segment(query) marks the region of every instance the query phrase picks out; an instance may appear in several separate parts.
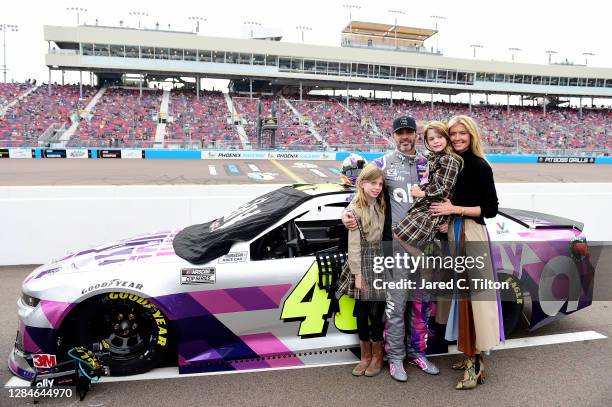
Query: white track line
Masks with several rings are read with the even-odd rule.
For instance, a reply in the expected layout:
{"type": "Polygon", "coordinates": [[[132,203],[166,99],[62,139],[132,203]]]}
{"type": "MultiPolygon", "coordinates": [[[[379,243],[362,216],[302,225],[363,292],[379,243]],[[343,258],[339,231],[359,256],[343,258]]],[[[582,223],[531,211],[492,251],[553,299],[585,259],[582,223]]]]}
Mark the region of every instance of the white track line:
{"type": "MultiPolygon", "coordinates": [[[[270,368],[246,370],[203,373],[185,374],[179,375],[177,367],[173,367],[159,368],[143,374],[134,376],[112,377],[104,377],[99,381],[104,383],[143,380],[165,379],[172,378],[229,374],[250,373],[264,371],[272,371],[296,369],[310,368],[354,364],[356,361],[337,362],[309,365],[275,368],[270,368]]],[[[494,351],[509,349],[567,343],[592,340],[607,339],[607,336],[601,334],[595,331],[582,331],[578,332],[510,339],[495,348],[494,351]]],[[[3,387],[20,387],[29,386],[29,382],[13,376],[3,387]]],[[[449,353],[428,356],[441,356],[459,353],[454,345],[449,347],[449,353]]]]}
{"type": "Polygon", "coordinates": [[[210,175],[216,176],[217,174],[216,167],[213,165],[209,165],[208,167],[210,175]]]}
{"type": "Polygon", "coordinates": [[[248,164],[248,167],[252,170],[250,171],[256,172],[260,172],[260,170],[256,165],[252,164],[248,164]]]}
{"type": "Polygon", "coordinates": [[[310,169],[310,171],[322,178],[327,178],[328,176],[322,172],[317,169],[310,169]]]}

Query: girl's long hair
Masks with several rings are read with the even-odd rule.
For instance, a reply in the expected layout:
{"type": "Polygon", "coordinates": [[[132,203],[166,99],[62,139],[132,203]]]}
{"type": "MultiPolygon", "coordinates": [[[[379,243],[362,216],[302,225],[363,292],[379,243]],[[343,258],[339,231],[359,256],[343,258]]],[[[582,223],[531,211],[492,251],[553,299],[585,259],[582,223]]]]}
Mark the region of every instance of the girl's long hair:
{"type": "Polygon", "coordinates": [[[444,154],[450,155],[456,158],[460,163],[462,168],[463,164],[463,160],[462,157],[455,153],[452,147],[452,142],[451,142],[447,125],[442,122],[438,121],[430,121],[426,126],[423,133],[425,147],[429,150],[432,151],[428,143],[427,136],[428,132],[432,131],[436,132],[441,135],[447,140],[447,144],[443,151],[444,154]]]}
{"type": "Polygon", "coordinates": [[[361,217],[364,225],[369,225],[370,220],[369,217],[369,205],[367,200],[366,200],[364,188],[362,187],[363,182],[369,182],[374,181],[380,177],[383,177],[383,189],[376,199],[376,203],[380,208],[383,214],[385,213],[384,186],[384,171],[375,165],[376,164],[371,163],[364,167],[357,179],[356,186],[357,191],[354,200],[354,206],[361,211],[361,217]]]}
{"type": "Polygon", "coordinates": [[[470,135],[470,148],[474,155],[486,160],[484,149],[482,144],[480,132],[477,123],[471,117],[464,115],[458,115],[451,118],[448,123],[448,128],[449,130],[456,125],[461,124],[464,126],[470,135]]]}

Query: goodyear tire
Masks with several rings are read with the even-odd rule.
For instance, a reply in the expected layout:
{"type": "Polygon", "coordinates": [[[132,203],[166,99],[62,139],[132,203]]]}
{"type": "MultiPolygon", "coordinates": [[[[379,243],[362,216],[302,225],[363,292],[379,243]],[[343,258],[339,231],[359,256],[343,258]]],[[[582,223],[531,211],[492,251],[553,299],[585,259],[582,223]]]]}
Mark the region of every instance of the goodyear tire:
{"type": "Polygon", "coordinates": [[[74,321],[75,336],[74,340],[77,344],[91,348],[92,344],[105,340],[109,344],[110,358],[109,366],[111,375],[120,376],[144,373],[154,368],[163,360],[168,344],[168,326],[166,318],[155,306],[145,299],[137,295],[126,293],[107,293],[89,300],[76,313],[74,321]]]}
{"type": "Polygon", "coordinates": [[[509,289],[504,289],[500,290],[500,295],[502,302],[502,311],[504,326],[504,332],[506,337],[510,336],[520,322],[523,311],[524,301],[523,293],[519,281],[512,275],[500,273],[498,276],[500,282],[509,282],[509,289]]]}

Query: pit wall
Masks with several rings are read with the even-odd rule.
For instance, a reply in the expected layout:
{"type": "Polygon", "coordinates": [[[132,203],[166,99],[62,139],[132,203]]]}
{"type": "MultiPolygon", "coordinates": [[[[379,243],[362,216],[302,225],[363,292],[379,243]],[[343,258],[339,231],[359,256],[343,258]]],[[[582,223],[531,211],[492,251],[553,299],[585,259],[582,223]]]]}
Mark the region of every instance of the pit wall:
{"type": "MultiPolygon", "coordinates": [[[[193,160],[220,159],[228,160],[239,159],[316,160],[342,161],[352,153],[351,152],[341,151],[313,151],[255,150],[216,150],[128,149],[110,148],[106,149],[92,148],[0,148],[0,158],[29,159],[49,158],[58,159],[170,159],[193,160]]],[[[612,164],[612,157],[596,156],[552,156],[488,154],[487,159],[493,163],[538,163],[547,164],[562,163],[587,164],[612,164]]],[[[357,152],[368,160],[379,158],[383,153],[371,153],[357,152]]]]}
{"type": "MultiPolygon", "coordinates": [[[[248,185],[180,186],[102,186],[0,187],[0,265],[41,264],[60,257],[68,252],[149,232],[161,231],[203,222],[219,217],[251,199],[281,186],[279,185],[248,185]]],[[[609,209],[612,205],[612,183],[563,184],[559,183],[498,183],[497,188],[501,207],[531,210],[564,217],[584,223],[586,236],[592,241],[612,241],[612,218],[609,214],[609,209]]]]}

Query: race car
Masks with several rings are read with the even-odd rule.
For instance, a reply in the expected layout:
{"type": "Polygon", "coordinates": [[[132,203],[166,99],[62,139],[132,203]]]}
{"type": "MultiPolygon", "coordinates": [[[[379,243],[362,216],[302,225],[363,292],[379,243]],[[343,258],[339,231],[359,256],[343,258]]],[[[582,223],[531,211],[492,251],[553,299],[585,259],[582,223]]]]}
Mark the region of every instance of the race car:
{"type": "MultiPolygon", "coordinates": [[[[131,375],[145,372],[162,364],[176,364],[181,374],[284,367],[357,360],[358,341],[353,298],[335,296],[334,283],[345,259],[347,231],[339,219],[355,191],[350,185],[328,183],[284,186],[246,203],[222,218],[180,229],[149,234],[73,253],[36,269],[24,280],[18,306],[19,325],[15,345],[9,357],[9,368],[16,375],[29,380],[37,373],[65,360],[68,351],[78,346],[91,349],[102,345],[109,352],[108,367],[111,375],[131,375]]],[[[531,331],[591,304],[594,274],[580,223],[546,214],[501,208],[496,218],[486,220],[492,242],[491,253],[498,280],[508,282],[508,288],[501,291],[505,332],[508,336],[526,313],[531,331]]]]}

